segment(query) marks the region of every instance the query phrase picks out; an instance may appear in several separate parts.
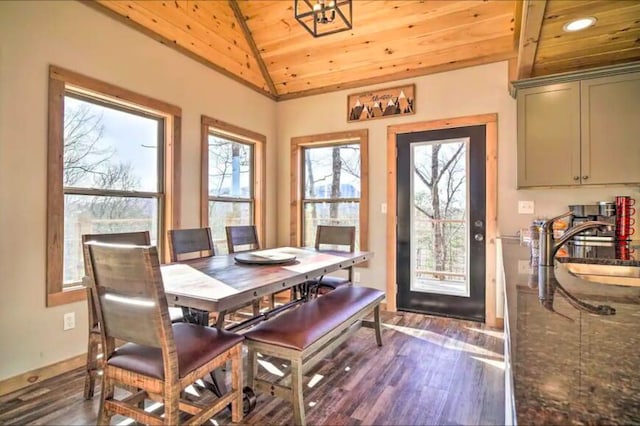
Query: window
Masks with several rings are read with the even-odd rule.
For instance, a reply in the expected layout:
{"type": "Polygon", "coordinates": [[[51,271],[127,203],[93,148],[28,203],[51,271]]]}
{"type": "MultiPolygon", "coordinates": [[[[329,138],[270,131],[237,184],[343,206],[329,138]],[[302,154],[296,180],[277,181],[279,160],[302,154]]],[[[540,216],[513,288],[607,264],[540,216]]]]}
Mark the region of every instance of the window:
{"type": "Polygon", "coordinates": [[[292,235],[292,245],[314,246],[317,225],[339,225],[356,227],[356,249],[366,250],[368,245],[368,130],[361,130],[295,138],[292,139],[292,182],[298,183],[292,189],[292,219],[295,224],[295,231],[292,235]]]}
{"type": "Polygon", "coordinates": [[[174,184],[164,177],[171,177],[174,167],[166,165],[166,160],[175,158],[177,145],[173,130],[179,123],[179,109],[171,107],[169,112],[155,101],[65,70],[51,66],[50,78],[49,168],[48,233],[48,305],[55,305],[81,299],[85,293],[81,285],[84,270],[81,238],[83,234],[146,231],[150,232],[152,243],[163,250],[168,220],[175,220],[177,216],[172,210],[175,204],[174,184]]]}
{"type": "Polygon", "coordinates": [[[261,240],[263,240],[263,201],[264,145],[266,138],[261,135],[208,117],[202,116],[202,152],[203,158],[202,203],[201,223],[203,227],[211,227],[215,250],[217,254],[227,253],[227,249],[225,227],[231,225],[256,225],[261,240]]]}

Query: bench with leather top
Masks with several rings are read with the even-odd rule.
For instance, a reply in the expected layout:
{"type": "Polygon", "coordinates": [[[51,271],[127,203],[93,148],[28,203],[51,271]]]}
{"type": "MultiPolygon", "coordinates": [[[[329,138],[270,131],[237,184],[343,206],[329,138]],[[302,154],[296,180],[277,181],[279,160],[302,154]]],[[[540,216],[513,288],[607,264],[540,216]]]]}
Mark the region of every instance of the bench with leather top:
{"type": "Polygon", "coordinates": [[[314,299],[260,324],[245,334],[249,360],[248,385],[259,390],[292,402],[294,410],[295,424],[306,425],[304,408],[302,379],[304,374],[357,330],[366,316],[373,312],[375,333],[378,346],[382,345],[380,324],[379,305],[385,296],[384,292],[366,287],[344,287],[335,290],[322,297],[314,299]],[[258,366],[257,361],[257,353],[291,361],[291,373],[273,382],[256,378],[258,366]]]}

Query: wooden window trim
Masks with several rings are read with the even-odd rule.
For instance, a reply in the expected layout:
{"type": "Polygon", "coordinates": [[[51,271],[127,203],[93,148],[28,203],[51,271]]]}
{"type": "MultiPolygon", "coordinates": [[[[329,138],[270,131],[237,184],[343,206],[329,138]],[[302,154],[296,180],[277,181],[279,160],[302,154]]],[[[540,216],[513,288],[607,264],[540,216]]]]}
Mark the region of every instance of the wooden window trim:
{"type": "Polygon", "coordinates": [[[396,254],[397,176],[396,153],[396,138],[398,134],[466,126],[485,125],[486,141],[486,187],[485,238],[486,246],[485,265],[486,269],[485,282],[486,289],[485,298],[485,321],[488,326],[501,328],[502,319],[497,317],[496,304],[497,246],[496,242],[498,235],[497,219],[498,181],[498,113],[476,115],[429,121],[387,126],[387,189],[386,274],[386,309],[393,312],[397,311],[396,300],[397,287],[396,278],[396,254]]]}
{"type": "Polygon", "coordinates": [[[325,147],[353,143],[360,144],[360,165],[361,169],[360,190],[359,223],[360,227],[359,244],[360,250],[365,251],[369,248],[369,176],[368,129],[338,132],[291,138],[291,178],[290,231],[290,243],[293,247],[302,245],[302,207],[303,197],[302,166],[303,162],[302,153],[304,147],[325,147]]]}
{"type": "MultiPolygon", "coordinates": [[[[86,298],[86,290],[80,286],[63,291],[64,198],[63,187],[63,144],[64,100],[66,89],[71,87],[76,92],[98,95],[106,100],[164,117],[165,126],[164,171],[164,207],[161,226],[161,234],[164,239],[164,247],[168,247],[167,230],[179,227],[180,217],[180,181],[181,111],[179,107],[131,91],[75,72],[52,65],[49,68],[48,106],[48,159],[47,182],[47,248],[46,289],[46,306],[49,307],[81,301],[86,298]]],[[[168,250],[163,250],[162,258],[168,262],[168,250]]]]}
{"type": "Polygon", "coordinates": [[[208,170],[209,166],[208,143],[208,137],[212,128],[223,133],[228,133],[230,137],[240,137],[243,143],[253,144],[253,183],[254,187],[253,218],[261,245],[266,244],[265,235],[266,217],[265,213],[266,199],[266,136],[217,119],[202,115],[201,120],[201,189],[200,204],[201,210],[200,217],[201,227],[209,227],[209,217],[208,170]]]}

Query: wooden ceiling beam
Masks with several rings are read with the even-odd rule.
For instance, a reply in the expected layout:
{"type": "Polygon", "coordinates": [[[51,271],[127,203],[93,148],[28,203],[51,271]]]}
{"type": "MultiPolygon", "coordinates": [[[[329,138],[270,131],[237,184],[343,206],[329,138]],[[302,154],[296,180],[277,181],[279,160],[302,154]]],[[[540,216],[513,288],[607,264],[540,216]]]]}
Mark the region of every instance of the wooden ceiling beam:
{"type": "Polygon", "coordinates": [[[277,90],[257,47],[253,38],[250,30],[247,25],[245,18],[241,10],[237,0],[229,0],[229,4],[235,15],[237,21],[253,54],[261,72],[263,77],[267,84],[272,95],[277,96],[277,90]]]}
{"type": "Polygon", "coordinates": [[[522,27],[518,49],[517,72],[517,78],[520,79],[531,77],[535,60],[537,49],[545,11],[547,4],[547,0],[524,0],[522,11],[522,27]]]}

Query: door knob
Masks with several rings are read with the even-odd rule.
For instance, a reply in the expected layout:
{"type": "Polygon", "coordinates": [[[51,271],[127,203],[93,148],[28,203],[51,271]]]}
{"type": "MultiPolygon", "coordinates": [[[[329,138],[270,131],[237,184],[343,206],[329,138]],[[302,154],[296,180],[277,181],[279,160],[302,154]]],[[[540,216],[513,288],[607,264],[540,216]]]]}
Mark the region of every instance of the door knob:
{"type": "Polygon", "coordinates": [[[474,238],[475,240],[480,242],[484,240],[484,238],[483,234],[478,233],[474,235],[474,238]]]}
{"type": "Polygon", "coordinates": [[[481,220],[477,220],[474,222],[474,226],[479,228],[483,226],[483,221],[481,220]]]}

